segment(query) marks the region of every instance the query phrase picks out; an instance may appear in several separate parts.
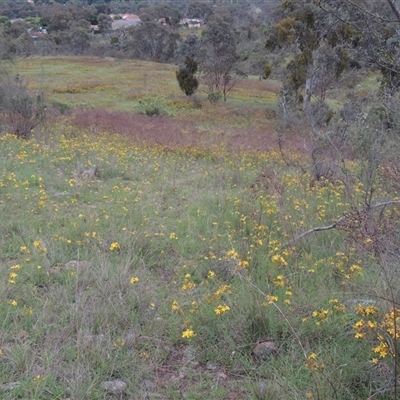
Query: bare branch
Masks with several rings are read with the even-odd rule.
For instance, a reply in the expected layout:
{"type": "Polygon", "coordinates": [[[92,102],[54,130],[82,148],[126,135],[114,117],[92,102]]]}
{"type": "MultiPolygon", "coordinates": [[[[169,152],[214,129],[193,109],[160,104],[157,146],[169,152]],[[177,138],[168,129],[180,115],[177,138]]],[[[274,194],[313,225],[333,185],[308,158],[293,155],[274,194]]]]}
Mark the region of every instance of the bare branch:
{"type": "Polygon", "coordinates": [[[395,15],[398,21],[400,22],[400,11],[397,7],[397,6],[393,0],[387,0],[387,2],[395,15]]]}
{"type": "MultiPolygon", "coordinates": [[[[304,232],[298,236],[295,237],[282,246],[285,248],[290,246],[294,244],[301,239],[311,234],[311,233],[329,230],[335,228],[349,216],[345,215],[340,218],[331,224],[326,226],[316,227],[304,232]]],[[[378,203],[374,205],[367,206],[356,210],[358,213],[366,209],[370,210],[378,208],[396,204],[400,204],[400,200],[392,200],[386,202],[378,203]]]]}

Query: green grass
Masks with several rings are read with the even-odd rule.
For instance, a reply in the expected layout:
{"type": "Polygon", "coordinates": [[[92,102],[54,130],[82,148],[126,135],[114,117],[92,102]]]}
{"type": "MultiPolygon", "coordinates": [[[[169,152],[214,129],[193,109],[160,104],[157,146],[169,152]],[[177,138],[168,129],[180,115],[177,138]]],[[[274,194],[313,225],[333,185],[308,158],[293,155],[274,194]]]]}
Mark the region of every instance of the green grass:
{"type": "MultiPolygon", "coordinates": [[[[181,99],[187,98],[181,92],[175,76],[176,66],[164,64],[140,61],[74,57],[44,57],[44,58],[19,59],[15,67],[30,83],[32,88],[44,88],[51,100],[70,103],[93,108],[106,108],[110,110],[126,111],[131,109],[135,106],[134,99],[157,95],[170,98],[174,93],[176,98],[181,99]]],[[[246,80],[238,83],[229,96],[230,100],[243,106],[272,107],[276,98],[276,88],[274,93],[269,91],[267,82],[257,82],[249,93],[248,84],[253,84],[252,80],[246,80]]],[[[199,97],[204,99],[206,96],[200,86],[199,97]]]]}
{"type": "MultiPolygon", "coordinates": [[[[312,185],[310,176],[284,164],[278,152],[228,151],[224,147],[140,145],[129,137],[77,128],[68,118],[51,121],[26,142],[7,135],[0,138],[0,212],[4,217],[0,226],[0,381],[0,398],[9,399],[197,399],[365,399],[374,394],[376,399],[393,399],[393,391],[378,393],[393,375],[393,358],[372,351],[379,343],[371,331],[362,339],[355,339],[355,324],[362,319],[377,323],[381,333],[389,334],[383,322],[388,307],[383,298],[386,282],[377,260],[367,251],[356,251],[343,230],[329,230],[308,235],[291,246],[286,245],[293,238],[313,227],[329,225],[355,206],[362,207],[364,199],[361,185],[354,181],[351,192],[339,182],[322,181],[312,185]],[[259,360],[251,353],[258,342],[273,341],[278,352],[259,360]],[[123,394],[108,394],[101,383],[118,379],[128,384],[123,394]],[[378,308],[370,314],[356,307],[366,300],[378,308]],[[3,385],[18,381],[18,388],[8,391],[3,385]],[[370,360],[379,357],[378,368],[370,360]]],[[[47,89],[83,87],[84,67],[100,82],[79,94],[59,92],[53,97],[68,103],[68,96],[80,96],[95,108],[101,107],[103,94],[111,102],[111,93],[124,85],[113,82],[110,88],[102,90],[112,75],[116,81],[128,81],[136,62],[118,64],[110,60],[78,59],[34,59],[24,72],[32,74],[32,82],[36,82],[39,65],[46,69],[47,89]],[[105,77],[97,78],[102,67],[105,77]],[[56,81],[56,72],[64,77],[56,81]]],[[[210,125],[227,127],[236,107],[217,106],[220,116],[210,125]]],[[[174,74],[171,67],[152,64],[151,74],[174,74]]],[[[250,85],[247,91],[237,93],[247,99],[256,98],[259,89],[250,85]]],[[[210,105],[196,111],[207,124],[205,109],[213,111],[210,105]]],[[[383,181],[378,195],[386,197],[383,181]]],[[[164,88],[173,83],[166,75],[164,88]]],[[[185,111],[177,119],[189,118],[185,111]]]]}

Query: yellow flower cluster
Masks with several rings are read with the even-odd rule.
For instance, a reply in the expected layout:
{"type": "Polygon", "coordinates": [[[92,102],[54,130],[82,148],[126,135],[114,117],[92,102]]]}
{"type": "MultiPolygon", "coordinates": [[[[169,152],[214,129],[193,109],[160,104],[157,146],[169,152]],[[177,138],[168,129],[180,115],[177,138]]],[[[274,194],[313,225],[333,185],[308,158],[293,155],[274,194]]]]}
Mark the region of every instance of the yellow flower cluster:
{"type": "Polygon", "coordinates": [[[186,329],[186,330],[182,332],[182,338],[189,339],[193,338],[196,335],[192,328],[190,328],[186,329]]]}
{"type": "Polygon", "coordinates": [[[192,281],[191,276],[188,272],[185,276],[184,284],[182,286],[182,290],[188,290],[192,289],[197,285],[192,281]]]}
{"type": "Polygon", "coordinates": [[[120,250],[120,244],[118,242],[114,242],[110,245],[109,249],[111,252],[115,252],[120,250]]]}
{"type": "Polygon", "coordinates": [[[47,253],[47,250],[45,246],[43,246],[42,242],[39,240],[36,241],[35,240],[33,244],[36,249],[37,249],[42,253],[47,253]]]}
{"type": "Polygon", "coordinates": [[[360,339],[369,337],[378,341],[378,345],[372,348],[372,350],[379,358],[372,358],[372,363],[377,363],[380,358],[386,358],[389,355],[395,358],[396,350],[396,342],[400,337],[400,309],[394,307],[388,312],[382,316],[379,315],[378,307],[371,305],[364,306],[360,304],[356,308],[357,314],[363,317],[352,326],[355,332],[355,338],[360,339]]]}
{"type": "Polygon", "coordinates": [[[287,262],[285,258],[281,255],[277,254],[273,256],[272,256],[271,260],[273,264],[281,266],[287,266],[287,262]]]}
{"type": "Polygon", "coordinates": [[[317,361],[318,357],[316,353],[311,353],[307,358],[305,365],[310,371],[317,371],[321,372],[325,369],[325,365],[324,363],[320,363],[317,361]]]}
{"type": "Polygon", "coordinates": [[[230,310],[230,307],[226,305],[218,305],[218,306],[215,310],[215,314],[220,315],[224,314],[225,313],[230,310]]]}
{"type": "Polygon", "coordinates": [[[10,284],[14,284],[16,283],[16,279],[18,275],[16,271],[19,271],[21,267],[19,266],[21,265],[17,264],[12,266],[11,265],[10,270],[8,282],[10,284]]]}
{"type": "Polygon", "coordinates": [[[338,299],[331,299],[329,302],[334,310],[338,312],[345,312],[346,308],[346,306],[344,304],[340,303],[338,299]]]}
{"type": "Polygon", "coordinates": [[[329,310],[327,309],[319,309],[321,310],[316,310],[312,312],[312,316],[315,320],[315,324],[318,326],[322,324],[322,323],[326,321],[329,313],[329,310]]]}
{"type": "Polygon", "coordinates": [[[283,275],[279,275],[273,280],[273,284],[278,287],[284,287],[285,285],[285,279],[283,275]]]}
{"type": "Polygon", "coordinates": [[[181,310],[181,308],[178,302],[175,300],[172,304],[171,308],[173,309],[171,310],[177,311],[181,310]]]}
{"type": "Polygon", "coordinates": [[[278,297],[277,296],[267,295],[265,299],[268,305],[272,304],[278,301],[278,297]]]}

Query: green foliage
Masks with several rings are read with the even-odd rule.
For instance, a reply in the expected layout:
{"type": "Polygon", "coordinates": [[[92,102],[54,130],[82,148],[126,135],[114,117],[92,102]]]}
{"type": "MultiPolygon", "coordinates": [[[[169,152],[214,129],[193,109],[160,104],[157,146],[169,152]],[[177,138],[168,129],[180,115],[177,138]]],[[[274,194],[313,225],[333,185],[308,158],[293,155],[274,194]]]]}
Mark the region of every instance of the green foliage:
{"type": "MultiPolygon", "coordinates": [[[[350,200],[342,183],[319,182],[310,188],[309,176],[284,164],[276,152],[228,152],[220,148],[210,149],[138,145],[130,137],[91,132],[58,122],[47,127],[51,132],[51,142],[38,135],[32,141],[19,141],[10,135],[0,138],[0,175],[3,211],[8,209],[8,218],[0,227],[4,268],[0,282],[4,300],[0,305],[0,314],[7,326],[0,342],[1,357],[0,374],[4,383],[21,382],[8,398],[44,398],[49,393],[77,398],[86,393],[94,400],[108,396],[99,384],[117,378],[127,383],[124,393],[132,398],[152,387],[152,396],[196,397],[200,391],[222,399],[234,391],[244,398],[268,395],[299,400],[314,397],[356,400],[373,396],[388,379],[387,369],[392,367],[389,354],[381,359],[385,346],[368,340],[369,325],[385,329],[388,313],[357,305],[363,299],[383,308],[384,301],[365,294],[380,290],[383,276],[375,269],[376,256],[370,259],[359,253],[345,230],[317,233],[286,247],[288,232],[302,232],[318,224],[324,225],[341,217],[353,202],[362,204],[363,198],[355,183],[354,197],[350,200]],[[184,362],[188,379],[184,387],[176,387],[176,377],[167,375],[161,388],[157,385],[159,377],[154,371],[175,370],[184,362]],[[277,350],[262,357],[255,356],[253,348],[264,341],[274,342],[277,350]],[[370,360],[376,355],[385,369],[378,375],[370,360]],[[224,384],[222,389],[210,389],[217,376],[224,384]],[[80,373],[76,374],[77,356],[80,361],[80,373]],[[49,221],[43,231],[43,218],[49,221]]],[[[371,232],[361,225],[353,238],[360,245],[373,246],[357,233],[371,232]]],[[[354,212],[347,222],[358,224],[358,216],[354,212]]]]}
{"type": "Polygon", "coordinates": [[[32,93],[28,90],[27,86],[23,79],[19,74],[14,77],[3,75],[1,80],[0,101],[0,110],[3,129],[15,134],[18,138],[27,139],[31,138],[31,131],[45,120],[45,116],[46,106],[42,92],[32,93]]]}
{"type": "Polygon", "coordinates": [[[177,40],[179,35],[175,29],[168,26],[163,26],[154,22],[146,22],[133,30],[132,37],[133,43],[132,54],[136,57],[141,59],[162,62],[169,60],[175,53],[177,46],[177,40]]]}
{"type": "Polygon", "coordinates": [[[11,26],[11,22],[9,18],[6,16],[0,16],[0,24],[6,26],[4,27],[9,27],[11,26]]]}
{"type": "Polygon", "coordinates": [[[105,33],[111,30],[112,26],[112,20],[110,16],[108,15],[103,14],[99,14],[97,18],[98,26],[100,32],[105,33]]]}
{"type": "Polygon", "coordinates": [[[62,114],[63,114],[67,112],[72,108],[70,103],[62,101],[54,100],[52,100],[50,104],[55,108],[62,114]]]}
{"type": "Polygon", "coordinates": [[[263,69],[263,71],[262,78],[264,79],[268,79],[271,74],[273,69],[271,65],[270,64],[266,64],[263,69]]]}
{"type": "Polygon", "coordinates": [[[138,99],[138,105],[136,106],[136,110],[138,113],[146,115],[150,117],[156,116],[171,115],[171,111],[170,111],[166,101],[163,97],[155,96],[157,97],[151,96],[153,97],[147,97],[143,99],[138,99]]]}
{"type": "Polygon", "coordinates": [[[295,18],[291,17],[290,17],[282,19],[279,23],[278,23],[274,26],[275,34],[276,32],[277,39],[280,44],[289,43],[293,43],[296,38],[295,34],[298,23],[295,18]]]}
{"type": "MultiPolygon", "coordinates": [[[[78,57],[70,59],[54,59],[21,61],[24,71],[50,87],[58,101],[73,106],[74,97],[89,105],[102,107],[97,113],[85,112],[93,131],[71,123],[71,118],[53,121],[26,142],[9,135],[0,138],[0,211],[9,216],[0,227],[3,269],[0,285],[5,300],[0,303],[0,314],[7,328],[0,340],[0,376],[3,382],[22,382],[8,398],[43,398],[47,396],[100,399],[110,397],[99,384],[116,377],[128,383],[123,398],[152,397],[190,398],[265,397],[301,400],[306,398],[360,400],[376,395],[392,377],[394,359],[369,327],[376,323],[385,338],[393,327],[383,273],[379,268],[380,253],[385,250],[384,258],[396,255],[387,270],[396,284],[398,275],[399,211],[395,205],[374,210],[365,207],[364,179],[372,148],[383,143],[379,126],[389,117],[381,107],[366,107],[358,95],[360,108],[345,107],[333,117],[330,109],[309,108],[322,128],[330,117],[329,132],[333,131],[335,116],[340,124],[337,137],[323,136],[315,159],[322,172],[319,180],[314,182],[308,168],[310,161],[303,151],[289,150],[294,163],[285,163],[278,151],[244,150],[245,145],[261,146],[266,140],[265,104],[275,103],[278,85],[248,79],[231,94],[238,107],[203,104],[203,109],[188,110],[189,99],[176,95],[175,67],[155,63],[78,57]],[[330,168],[323,146],[331,140],[335,143],[357,128],[356,139],[365,160],[344,158],[340,171],[330,168]],[[145,115],[161,115],[160,110],[186,108],[174,118],[148,118],[121,112],[109,115],[109,126],[104,121],[105,107],[122,107],[124,100],[130,112],[135,100],[145,115]],[[256,344],[272,340],[277,350],[261,359],[253,353],[256,344]],[[372,301],[379,310],[373,317],[357,307],[358,301],[372,301]],[[291,240],[317,226],[325,227],[344,216],[336,228],[317,231],[296,240],[291,240]],[[173,374],[184,363],[185,386],[173,374]],[[243,132],[240,151],[235,152],[233,139],[243,132]],[[120,123],[129,134],[120,136],[114,133],[120,123]],[[371,362],[376,356],[382,367],[377,374],[371,362]],[[250,142],[252,128],[257,130],[256,144],[250,142]],[[221,144],[223,135],[231,147],[227,152],[221,144]],[[351,179],[345,180],[343,173],[351,174],[351,179]]],[[[376,199],[387,199],[398,174],[395,163],[389,157],[373,187],[376,199]]],[[[396,141],[387,142],[385,148],[392,150],[396,141]]]]}
{"type": "Polygon", "coordinates": [[[222,93],[220,91],[216,91],[216,92],[209,93],[207,96],[207,100],[208,99],[210,103],[215,103],[219,102],[222,98],[222,93]]]}
{"type": "Polygon", "coordinates": [[[186,57],[183,67],[182,65],[176,73],[177,80],[181,89],[185,94],[189,96],[195,93],[198,87],[199,83],[198,79],[194,76],[197,71],[197,62],[193,59],[186,57]]]}
{"type": "Polygon", "coordinates": [[[41,26],[42,22],[40,17],[26,17],[24,20],[28,23],[34,26],[39,27],[41,26]]]}
{"type": "Polygon", "coordinates": [[[236,53],[236,41],[234,33],[228,23],[221,21],[215,21],[208,24],[207,29],[203,31],[202,35],[201,56],[199,64],[201,72],[204,74],[204,79],[207,86],[207,93],[212,94],[211,101],[217,101],[219,95],[212,95],[216,92],[220,92],[225,102],[228,94],[235,85],[241,79],[235,72],[235,67],[238,61],[238,57],[236,53]]]}
{"type": "Polygon", "coordinates": [[[335,77],[338,79],[341,75],[348,67],[350,63],[350,52],[347,50],[342,48],[338,48],[340,49],[337,49],[337,60],[335,68],[335,77]]]}
{"type": "Polygon", "coordinates": [[[193,18],[200,19],[204,21],[207,21],[208,17],[212,15],[213,13],[213,8],[211,7],[209,3],[200,1],[193,1],[195,2],[190,2],[187,9],[187,14],[188,18],[193,18]]]}

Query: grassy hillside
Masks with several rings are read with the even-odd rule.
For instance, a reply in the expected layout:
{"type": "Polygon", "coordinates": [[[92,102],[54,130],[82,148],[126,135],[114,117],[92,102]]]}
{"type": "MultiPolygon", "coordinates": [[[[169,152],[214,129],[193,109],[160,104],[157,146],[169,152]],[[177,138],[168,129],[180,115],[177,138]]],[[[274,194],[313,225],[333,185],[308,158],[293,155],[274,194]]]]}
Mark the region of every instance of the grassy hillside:
{"type": "MultiPolygon", "coordinates": [[[[313,182],[310,176],[293,166],[287,166],[275,150],[257,151],[244,146],[239,150],[217,145],[218,134],[234,138],[238,123],[234,101],[248,107],[252,116],[271,105],[272,93],[261,90],[265,82],[244,82],[232,94],[233,103],[190,109],[173,108],[174,115],[165,119],[127,116],[123,111],[132,109],[128,96],[150,96],[156,83],[137,78],[144,72],[135,62],[118,64],[110,60],[38,60],[23,69],[31,78],[31,85],[45,85],[50,99],[93,108],[50,122],[29,141],[21,141],[7,134],[0,138],[0,244],[1,250],[0,291],[0,397],[6,399],[338,399],[392,399],[393,354],[398,320],[396,308],[392,317],[387,303],[388,275],[396,270],[383,270],[373,250],[377,236],[349,235],[349,228],[356,225],[364,203],[362,183],[355,181],[351,187],[328,181],[313,182]],[[131,123],[122,136],[103,128],[118,117],[131,123]],[[328,226],[345,216],[340,225],[298,237],[312,228],[328,226]],[[93,115],[101,122],[96,129],[90,128],[93,115]],[[171,134],[170,130],[185,128],[187,133],[171,134]],[[153,125],[160,143],[149,133],[153,125]],[[152,143],[143,142],[147,129],[152,143]],[[161,136],[166,135],[170,145],[164,146],[161,136]]],[[[155,64],[145,64],[149,75],[162,76],[162,93],[167,102],[191,103],[177,91],[173,68],[155,64]]],[[[384,211],[387,229],[398,221],[398,211],[392,203],[384,211]]],[[[248,121],[249,138],[264,121],[248,121]]],[[[379,199],[388,199],[383,179],[379,199]]],[[[349,162],[348,168],[354,172],[360,167],[349,162]]],[[[291,156],[301,164],[302,160],[294,151],[291,156]]]]}
{"type": "MultiPolygon", "coordinates": [[[[92,109],[99,108],[111,111],[133,111],[140,100],[157,96],[165,98],[167,102],[167,108],[171,114],[191,119],[198,117],[199,111],[190,99],[182,94],[175,76],[177,68],[173,65],[131,60],[117,60],[106,58],[58,57],[20,59],[16,65],[17,70],[30,81],[32,87],[45,88],[50,101],[59,102],[71,108],[78,107],[92,109]]],[[[235,111],[238,107],[253,110],[275,109],[276,94],[279,90],[279,85],[271,81],[261,81],[250,78],[238,83],[229,96],[229,104],[235,111]]],[[[199,101],[204,100],[206,95],[200,86],[197,96],[199,101]]],[[[211,107],[206,111],[211,121],[218,116],[213,113],[211,107]]]]}

